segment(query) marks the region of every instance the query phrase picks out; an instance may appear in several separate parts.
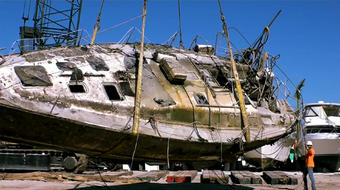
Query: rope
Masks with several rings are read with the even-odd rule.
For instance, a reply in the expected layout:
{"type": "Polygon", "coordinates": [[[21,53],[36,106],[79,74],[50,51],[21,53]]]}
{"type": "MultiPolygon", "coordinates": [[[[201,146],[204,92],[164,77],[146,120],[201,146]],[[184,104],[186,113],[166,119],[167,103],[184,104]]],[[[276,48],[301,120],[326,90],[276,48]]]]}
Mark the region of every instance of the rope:
{"type": "MultiPolygon", "coordinates": [[[[104,184],[106,189],[110,189],[105,180],[101,174],[101,172],[99,168],[98,164],[92,161],[89,161],[96,166],[96,168],[101,180],[104,184]]],[[[78,188],[73,188],[76,189],[78,188]]]]}
{"type": "Polygon", "coordinates": [[[179,32],[175,32],[174,34],[170,36],[168,40],[163,43],[162,45],[166,45],[171,46],[176,37],[177,37],[178,33],[179,32]]]}
{"type": "Polygon", "coordinates": [[[135,27],[131,27],[123,36],[117,43],[123,43],[121,42],[126,43],[127,43],[132,35],[135,29],[135,27]],[[125,42],[123,42],[124,39],[125,42]]]}
{"type": "Polygon", "coordinates": [[[185,91],[188,98],[191,104],[193,113],[193,120],[192,125],[193,123],[193,128],[194,128],[190,134],[187,139],[189,140],[190,139],[193,132],[194,131],[195,131],[199,141],[207,142],[207,140],[200,136],[199,132],[197,128],[196,123],[199,122],[195,120],[195,111],[194,106],[187,91],[184,86],[182,86],[184,90],[185,91]]]}
{"type": "Polygon", "coordinates": [[[137,19],[142,17],[144,15],[142,14],[140,15],[139,15],[128,20],[124,21],[120,23],[107,28],[98,32],[97,34],[100,34],[114,29],[118,27],[133,21],[137,19]]]}
{"type": "Polygon", "coordinates": [[[131,129],[132,126],[130,125],[129,124],[133,116],[133,113],[132,113],[129,118],[127,122],[124,127],[123,127],[121,131],[126,131],[130,129],[131,129]]]}
{"type": "Polygon", "coordinates": [[[140,135],[139,131],[137,134],[136,141],[133,153],[132,155],[131,164],[130,166],[132,167],[130,169],[132,170],[134,158],[138,143],[139,137],[139,133],[140,135]]]}
{"type": "Polygon", "coordinates": [[[57,98],[50,111],[50,113],[51,115],[56,105],[57,104],[60,97],[60,93],[57,98]]]}
{"type": "Polygon", "coordinates": [[[157,127],[157,123],[154,117],[150,117],[148,121],[145,125],[148,123],[150,123],[151,126],[155,133],[156,133],[160,136],[158,137],[162,137],[157,127]]]}
{"type": "MultiPolygon", "coordinates": [[[[140,134],[138,129],[137,134],[136,141],[134,149],[131,160],[131,168],[129,169],[132,169],[134,158],[137,148],[139,138],[139,134],[140,134]]],[[[150,122],[146,122],[144,125],[144,126],[149,123],[150,122]]]]}
{"type": "Polygon", "coordinates": [[[170,169],[169,155],[169,149],[170,137],[168,137],[167,146],[167,161],[168,169],[170,169]]]}

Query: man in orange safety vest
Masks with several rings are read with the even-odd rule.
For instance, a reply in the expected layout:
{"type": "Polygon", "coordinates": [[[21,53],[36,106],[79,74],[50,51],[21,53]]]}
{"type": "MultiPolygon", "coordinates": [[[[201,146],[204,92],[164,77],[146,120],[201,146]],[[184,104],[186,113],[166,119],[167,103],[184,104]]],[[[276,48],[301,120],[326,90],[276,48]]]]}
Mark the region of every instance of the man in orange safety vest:
{"type": "Polygon", "coordinates": [[[308,174],[311,181],[312,186],[312,190],[316,190],[315,181],[313,173],[313,169],[315,165],[314,164],[314,159],[315,151],[312,146],[313,146],[312,141],[307,141],[306,146],[306,154],[305,152],[306,160],[306,170],[304,170],[303,174],[304,184],[305,190],[308,190],[307,178],[307,174],[308,174]]]}

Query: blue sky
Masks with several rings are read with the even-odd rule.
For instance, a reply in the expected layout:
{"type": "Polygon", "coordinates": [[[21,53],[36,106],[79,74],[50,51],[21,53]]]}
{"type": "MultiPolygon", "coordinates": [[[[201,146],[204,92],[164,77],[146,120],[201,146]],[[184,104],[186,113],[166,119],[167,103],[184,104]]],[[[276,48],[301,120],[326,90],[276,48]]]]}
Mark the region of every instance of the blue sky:
{"type": "MultiPolygon", "coordinates": [[[[282,12],[270,29],[270,36],[265,48],[272,55],[281,55],[277,63],[295,85],[305,78],[306,82],[302,92],[305,104],[320,101],[340,103],[340,1],[334,0],[302,0],[298,1],[288,0],[283,1],[277,0],[221,0],[224,13],[228,26],[236,27],[247,39],[252,44],[260,34],[263,29],[271,20],[280,9],[282,12]]],[[[217,0],[181,0],[182,28],[184,46],[189,47],[194,37],[199,34],[199,43],[205,43],[206,39],[211,45],[215,43],[216,33],[222,29],[218,8],[217,0]]],[[[173,34],[178,30],[178,23],[177,0],[148,0],[146,26],[146,42],[162,44],[173,34]]],[[[0,0],[0,21],[2,26],[0,32],[0,48],[7,48],[0,53],[7,54],[13,42],[19,38],[19,27],[23,22],[21,18],[25,0],[0,0]]],[[[141,14],[143,2],[142,0],[106,0],[103,8],[101,30],[128,20],[141,14]]],[[[91,36],[101,1],[99,0],[84,0],[80,28],[87,30],[91,36]]],[[[131,27],[141,28],[142,19],[138,19],[106,32],[98,34],[96,42],[118,42],[131,27]]],[[[242,49],[248,46],[236,31],[231,30],[229,35],[234,46],[232,50],[242,49]]],[[[140,41],[140,34],[136,31],[130,41],[140,41]]],[[[58,6],[62,6],[63,0],[52,0],[58,6]]],[[[221,45],[225,47],[225,40],[223,40],[221,45]]],[[[173,45],[179,45],[177,40],[173,45]]],[[[286,78],[281,79],[286,82],[286,78]]]]}

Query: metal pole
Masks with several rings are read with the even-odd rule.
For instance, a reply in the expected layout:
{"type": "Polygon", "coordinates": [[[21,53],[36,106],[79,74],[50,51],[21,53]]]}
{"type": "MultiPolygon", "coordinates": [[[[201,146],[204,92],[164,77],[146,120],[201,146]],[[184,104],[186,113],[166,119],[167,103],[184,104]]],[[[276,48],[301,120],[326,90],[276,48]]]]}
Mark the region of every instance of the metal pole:
{"type": "Polygon", "coordinates": [[[179,46],[180,44],[180,48],[184,48],[183,41],[182,42],[182,37],[181,22],[181,16],[180,11],[181,13],[180,8],[180,0],[178,0],[178,8],[179,22],[179,28],[180,40],[179,44],[180,42],[179,46]]]}
{"type": "Polygon", "coordinates": [[[96,22],[93,34],[91,41],[91,45],[92,45],[94,44],[97,33],[97,31],[98,31],[100,27],[100,23],[102,8],[103,8],[104,0],[102,0],[100,11],[98,16],[96,22]]]}
{"type": "Polygon", "coordinates": [[[231,61],[233,74],[235,80],[240,107],[241,111],[242,119],[242,130],[246,129],[245,134],[245,138],[247,142],[250,142],[250,132],[247,114],[246,112],[245,103],[242,91],[242,88],[240,83],[238,74],[235,62],[233,58],[233,55],[229,39],[227,27],[223,14],[220,2],[220,0],[218,0],[221,18],[223,25],[223,29],[225,34],[231,61]]]}
{"type": "Polygon", "coordinates": [[[80,45],[80,40],[82,39],[78,39],[78,35],[79,31],[78,31],[79,29],[80,21],[82,6],[82,1],[84,0],[80,0],[79,6],[77,23],[75,37],[74,44],[75,46],[77,41],[78,41],[80,45]]]}
{"type": "Polygon", "coordinates": [[[142,30],[140,47],[140,51],[138,69],[138,73],[136,87],[135,104],[134,111],[133,124],[133,128],[132,132],[135,136],[138,132],[139,126],[140,110],[141,96],[142,78],[143,60],[144,40],[145,23],[146,11],[147,0],[144,0],[143,13],[142,30]]]}
{"type": "Polygon", "coordinates": [[[70,35],[71,31],[71,28],[73,20],[73,16],[74,4],[74,0],[72,0],[71,4],[71,8],[69,18],[69,24],[67,36],[69,37],[71,34],[70,35]]]}
{"type": "MultiPolygon", "coordinates": [[[[297,112],[297,117],[299,117],[300,111],[300,99],[301,98],[297,97],[297,110],[296,108],[297,112]]],[[[301,131],[300,126],[300,122],[298,122],[297,125],[297,139],[298,143],[300,139],[300,129],[301,131]]]]}

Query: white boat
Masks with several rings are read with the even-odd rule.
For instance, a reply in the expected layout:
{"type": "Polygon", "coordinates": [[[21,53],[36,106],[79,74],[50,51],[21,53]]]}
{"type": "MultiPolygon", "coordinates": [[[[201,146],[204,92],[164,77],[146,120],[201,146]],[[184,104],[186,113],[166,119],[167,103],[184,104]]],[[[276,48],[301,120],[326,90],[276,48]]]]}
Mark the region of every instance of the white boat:
{"type": "Polygon", "coordinates": [[[305,141],[309,140],[313,142],[313,146],[315,150],[316,154],[314,159],[315,161],[315,169],[322,171],[338,171],[340,167],[340,104],[336,103],[326,103],[319,101],[321,102],[306,105],[304,108],[303,117],[303,131],[305,135],[305,141]]]}

